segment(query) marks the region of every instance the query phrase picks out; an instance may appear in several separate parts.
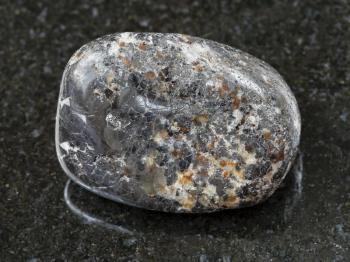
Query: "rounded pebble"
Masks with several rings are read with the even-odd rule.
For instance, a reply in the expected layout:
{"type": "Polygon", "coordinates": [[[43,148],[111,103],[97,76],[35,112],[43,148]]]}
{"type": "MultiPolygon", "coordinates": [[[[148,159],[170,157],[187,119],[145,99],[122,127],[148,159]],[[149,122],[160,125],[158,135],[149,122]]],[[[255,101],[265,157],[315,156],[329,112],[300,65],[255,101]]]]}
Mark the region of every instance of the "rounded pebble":
{"type": "Polygon", "coordinates": [[[213,41],[181,34],[141,33],[118,33],[99,38],[81,47],[70,59],[63,74],[58,105],[56,124],[56,147],[59,160],[64,170],[72,180],[93,192],[119,202],[148,209],[172,212],[208,212],[254,205],[267,199],[278,187],[286,175],[296,155],[300,136],[300,116],[295,97],[281,76],[268,64],[242,51],[213,41]]]}

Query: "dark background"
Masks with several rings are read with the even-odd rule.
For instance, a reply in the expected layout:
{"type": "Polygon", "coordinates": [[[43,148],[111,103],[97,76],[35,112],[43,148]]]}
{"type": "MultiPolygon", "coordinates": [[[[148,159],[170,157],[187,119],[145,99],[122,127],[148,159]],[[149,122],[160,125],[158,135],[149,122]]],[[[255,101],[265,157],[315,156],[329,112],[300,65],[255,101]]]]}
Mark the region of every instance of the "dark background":
{"type": "Polygon", "coordinates": [[[350,0],[273,1],[193,1],[177,0],[155,1],[48,1],[0,0],[0,243],[0,261],[31,261],[68,260],[103,261],[107,260],[166,261],[342,261],[350,261],[350,45],[350,0]],[[256,207],[207,215],[184,216],[145,211],[120,205],[97,197],[73,185],[67,189],[72,202],[65,203],[63,192],[67,178],[57,162],[54,143],[54,126],[60,79],[66,63],[75,50],[85,43],[105,34],[124,31],[178,32],[207,38],[239,48],[268,62],[282,74],[296,95],[302,116],[302,139],[298,166],[288,176],[285,185],[265,203],[256,207]],[[72,204],[81,211],[71,212],[72,204]]]}

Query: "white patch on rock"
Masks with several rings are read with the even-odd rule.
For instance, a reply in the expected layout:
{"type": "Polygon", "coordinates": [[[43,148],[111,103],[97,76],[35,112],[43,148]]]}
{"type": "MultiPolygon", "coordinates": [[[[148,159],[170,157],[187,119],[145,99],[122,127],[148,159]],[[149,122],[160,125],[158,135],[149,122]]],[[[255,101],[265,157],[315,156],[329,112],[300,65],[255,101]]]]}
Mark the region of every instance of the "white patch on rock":
{"type": "Polygon", "coordinates": [[[63,107],[65,105],[69,107],[70,107],[70,102],[71,98],[69,97],[66,98],[61,100],[59,104],[60,104],[60,107],[63,107]]]}

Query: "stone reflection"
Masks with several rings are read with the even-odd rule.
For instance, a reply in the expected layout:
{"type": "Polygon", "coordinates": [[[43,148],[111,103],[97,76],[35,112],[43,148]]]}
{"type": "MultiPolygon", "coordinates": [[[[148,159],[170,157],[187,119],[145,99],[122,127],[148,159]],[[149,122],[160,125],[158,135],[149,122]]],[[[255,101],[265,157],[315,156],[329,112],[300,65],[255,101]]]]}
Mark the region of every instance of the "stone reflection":
{"type": "Polygon", "coordinates": [[[199,234],[203,237],[210,236],[218,236],[223,237],[226,235],[234,234],[238,237],[246,239],[255,239],[266,232],[275,233],[283,232],[288,223],[298,214],[298,202],[302,201],[303,163],[302,153],[299,153],[293,167],[287,176],[284,183],[269,200],[260,205],[253,207],[235,210],[230,210],[206,214],[175,214],[152,211],[131,207],[108,200],[91,193],[85,189],[68,180],[64,192],[64,199],[69,209],[86,223],[104,227],[105,228],[116,231],[121,234],[132,236],[139,236],[148,237],[158,233],[173,238],[199,234]]]}
{"type": "Polygon", "coordinates": [[[95,215],[85,211],[81,209],[72,202],[71,197],[71,187],[74,186],[76,187],[78,185],[71,185],[73,181],[69,180],[68,180],[65,187],[64,192],[64,198],[65,202],[70,210],[76,215],[80,217],[81,219],[85,220],[85,222],[93,224],[100,225],[108,229],[110,229],[118,231],[119,233],[132,235],[134,233],[122,226],[120,226],[116,224],[109,223],[104,220],[97,217],[95,215]]]}

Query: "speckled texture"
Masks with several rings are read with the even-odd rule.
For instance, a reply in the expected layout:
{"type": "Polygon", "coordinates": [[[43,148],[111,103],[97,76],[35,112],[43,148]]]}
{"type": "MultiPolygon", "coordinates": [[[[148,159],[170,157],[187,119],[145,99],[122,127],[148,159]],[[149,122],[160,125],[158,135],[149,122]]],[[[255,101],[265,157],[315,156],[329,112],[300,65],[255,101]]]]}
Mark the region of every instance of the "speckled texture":
{"type": "Polygon", "coordinates": [[[84,1],[14,0],[1,2],[0,7],[0,185],[0,261],[11,261],[145,261],[341,261],[348,262],[350,237],[350,76],[349,71],[350,8],[348,1],[340,0],[253,0],[180,0],[84,1]],[[67,177],[57,161],[54,137],[57,100],[62,73],[70,57],[83,44],[104,35],[120,31],[177,32],[198,36],[239,48],[267,62],[281,73],[297,98],[302,120],[302,135],[300,145],[304,165],[296,184],[287,182],[295,176],[290,171],[280,188],[264,203],[248,208],[198,215],[182,215],[153,212],[118,204],[99,197],[72,183],[71,200],[79,209],[115,226],[106,228],[72,212],[65,201],[63,193],[67,177]],[[111,229],[120,226],[138,234],[130,235],[111,229]]]}
{"type": "Polygon", "coordinates": [[[182,34],[138,33],[125,32],[102,37],[83,46],[70,59],[63,75],[57,113],[56,142],[58,157],[66,173],[75,181],[94,192],[120,202],[149,209],[174,212],[206,212],[254,205],[267,199],[279,185],[289,170],[296,153],[300,135],[300,117],[295,98],[281,76],[266,63],[244,52],[216,42],[182,34]]]}

